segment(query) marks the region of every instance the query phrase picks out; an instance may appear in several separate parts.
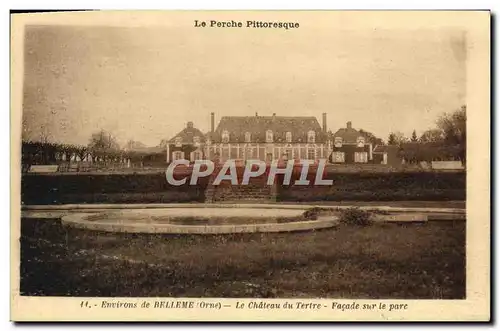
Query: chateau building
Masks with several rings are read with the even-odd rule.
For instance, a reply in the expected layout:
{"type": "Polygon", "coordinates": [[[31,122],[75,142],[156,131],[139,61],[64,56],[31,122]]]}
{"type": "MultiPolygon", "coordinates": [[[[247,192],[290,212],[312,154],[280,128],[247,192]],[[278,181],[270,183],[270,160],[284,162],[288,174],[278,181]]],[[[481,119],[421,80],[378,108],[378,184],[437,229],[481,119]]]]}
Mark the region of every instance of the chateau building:
{"type": "Polygon", "coordinates": [[[316,117],[292,117],[272,115],[273,116],[259,116],[256,112],[255,116],[223,116],[215,129],[215,114],[211,113],[211,130],[206,136],[204,154],[207,159],[216,160],[223,162],[228,159],[244,160],[251,159],[263,160],[268,162],[277,159],[308,159],[313,160],[328,159],[331,150],[327,132],[326,113],[323,113],[323,122],[321,127],[316,117]]]}
{"type": "Polygon", "coordinates": [[[242,160],[262,160],[268,162],[278,159],[286,160],[295,159],[307,159],[315,161],[321,159],[327,159],[332,163],[375,163],[382,164],[393,163],[392,156],[388,158],[388,153],[379,146],[374,146],[363,133],[353,128],[351,122],[347,122],[346,127],[338,130],[330,137],[327,131],[326,113],[323,113],[322,126],[315,117],[303,116],[278,116],[274,114],[270,116],[223,116],[215,127],[215,114],[211,113],[211,131],[205,134],[193,126],[193,122],[188,122],[185,128],[169,140],[162,142],[162,147],[166,152],[167,162],[182,159],[186,159],[192,162],[199,159],[207,159],[220,162],[224,162],[229,159],[242,160]]]}

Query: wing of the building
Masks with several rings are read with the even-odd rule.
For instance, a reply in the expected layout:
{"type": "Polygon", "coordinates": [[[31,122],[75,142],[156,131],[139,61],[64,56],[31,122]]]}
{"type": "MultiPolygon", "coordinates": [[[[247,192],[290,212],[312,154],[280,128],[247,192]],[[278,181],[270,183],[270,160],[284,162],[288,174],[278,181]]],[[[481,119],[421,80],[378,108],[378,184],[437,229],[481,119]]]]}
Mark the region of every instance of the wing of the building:
{"type": "Polygon", "coordinates": [[[276,159],[308,159],[315,160],[329,157],[328,136],[326,129],[326,114],[323,115],[323,128],[315,117],[305,116],[257,116],[223,116],[215,129],[213,115],[212,113],[212,130],[207,134],[205,147],[207,158],[220,160],[235,159],[241,160],[254,159],[269,161],[276,159]]]}

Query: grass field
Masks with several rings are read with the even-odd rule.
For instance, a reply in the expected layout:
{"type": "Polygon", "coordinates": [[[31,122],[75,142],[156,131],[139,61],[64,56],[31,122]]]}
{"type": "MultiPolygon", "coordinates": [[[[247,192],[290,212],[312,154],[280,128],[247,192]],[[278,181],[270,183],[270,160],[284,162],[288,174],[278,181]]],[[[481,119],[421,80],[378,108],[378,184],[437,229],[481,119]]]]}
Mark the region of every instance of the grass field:
{"type": "Polygon", "coordinates": [[[63,228],[58,220],[43,220],[23,219],[21,242],[21,294],[26,295],[77,296],[162,296],[185,297],[292,297],[323,298],[425,298],[460,299],[465,297],[465,221],[433,222],[403,225],[390,224],[362,227],[343,225],[337,228],[313,232],[198,236],[194,235],[132,235],[103,233],[63,228]]]}

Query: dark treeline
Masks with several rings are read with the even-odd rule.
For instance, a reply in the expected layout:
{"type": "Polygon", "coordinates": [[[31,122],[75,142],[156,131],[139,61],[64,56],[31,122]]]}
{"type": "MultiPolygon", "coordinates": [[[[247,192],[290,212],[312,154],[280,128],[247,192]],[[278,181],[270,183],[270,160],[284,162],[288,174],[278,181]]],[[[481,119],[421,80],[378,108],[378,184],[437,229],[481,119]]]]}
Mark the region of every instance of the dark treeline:
{"type": "Polygon", "coordinates": [[[395,145],[399,146],[399,152],[401,157],[406,161],[410,163],[415,163],[423,161],[446,160],[458,160],[465,164],[466,158],[466,107],[464,104],[460,109],[450,113],[446,113],[439,117],[436,123],[436,127],[424,131],[419,137],[414,129],[412,135],[409,139],[399,132],[394,132],[389,135],[388,140],[388,145],[395,145]]]}

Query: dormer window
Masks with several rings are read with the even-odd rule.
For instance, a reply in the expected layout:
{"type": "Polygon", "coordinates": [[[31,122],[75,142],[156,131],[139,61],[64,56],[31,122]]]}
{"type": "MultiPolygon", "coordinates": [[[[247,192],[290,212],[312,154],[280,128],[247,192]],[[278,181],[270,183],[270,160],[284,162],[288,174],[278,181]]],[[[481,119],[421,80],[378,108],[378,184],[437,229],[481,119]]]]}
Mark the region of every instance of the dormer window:
{"type": "Polygon", "coordinates": [[[270,143],[273,142],[273,134],[272,130],[267,130],[266,133],[266,142],[270,143]]]}
{"type": "Polygon", "coordinates": [[[335,147],[339,148],[342,147],[343,140],[342,137],[335,137],[334,143],[335,147]]]}
{"type": "Polygon", "coordinates": [[[307,137],[308,143],[315,143],[315,135],[316,135],[314,131],[310,130],[312,131],[309,131],[307,137]]]}
{"type": "Polygon", "coordinates": [[[176,137],[175,140],[175,146],[177,147],[181,147],[182,145],[182,138],[180,137],[176,137]]]}
{"type": "Polygon", "coordinates": [[[225,129],[222,133],[222,142],[224,143],[228,143],[229,141],[229,132],[226,130],[225,129]]]}
{"type": "Polygon", "coordinates": [[[291,143],[292,141],[292,133],[290,132],[286,132],[286,141],[287,143],[291,143]]]}
{"type": "Polygon", "coordinates": [[[200,143],[200,137],[198,136],[194,136],[193,138],[193,142],[197,147],[200,143]]]}
{"type": "Polygon", "coordinates": [[[365,138],[363,137],[358,137],[357,140],[357,146],[360,147],[364,147],[365,143],[365,138]]]}
{"type": "Polygon", "coordinates": [[[246,132],[245,135],[245,141],[246,143],[250,143],[251,141],[251,134],[250,132],[246,132]]]}

